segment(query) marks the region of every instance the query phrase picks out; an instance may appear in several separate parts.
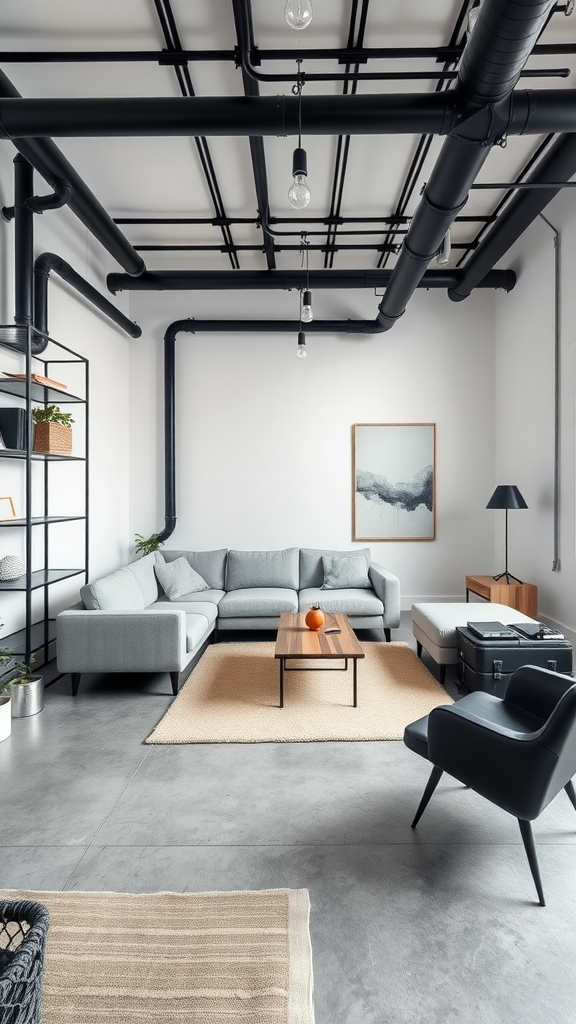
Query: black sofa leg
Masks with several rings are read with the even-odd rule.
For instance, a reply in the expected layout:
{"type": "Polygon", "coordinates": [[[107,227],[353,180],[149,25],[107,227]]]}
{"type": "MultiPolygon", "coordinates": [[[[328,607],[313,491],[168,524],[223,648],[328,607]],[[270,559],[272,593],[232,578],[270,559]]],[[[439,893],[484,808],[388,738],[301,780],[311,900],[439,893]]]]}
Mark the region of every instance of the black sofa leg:
{"type": "Polygon", "coordinates": [[[79,685],[81,676],[81,673],[71,673],[71,679],[72,695],[75,696],[77,695],[79,685]]]}
{"type": "Polygon", "coordinates": [[[418,641],[416,641],[417,656],[421,659],[422,651],[422,644],[418,641]]]}
{"type": "Polygon", "coordinates": [[[390,643],[391,641],[391,629],[389,628],[384,628],[384,631],[386,642],[390,643]]]}
{"type": "Polygon", "coordinates": [[[446,665],[440,665],[439,668],[440,677],[440,681],[441,685],[445,685],[446,673],[446,665]]]}
{"type": "Polygon", "coordinates": [[[540,906],[545,906],[545,902],[540,873],[530,821],[522,819],[518,819],[519,824],[529,864],[539,899],[540,906]]]}
{"type": "Polygon", "coordinates": [[[576,794],[572,780],[570,780],[564,788],[567,794],[575,809],[576,809],[576,794]]]}
{"type": "Polygon", "coordinates": [[[423,813],[434,791],[438,784],[443,773],[443,770],[436,766],[433,767],[423,795],[413,821],[410,827],[415,828],[423,813]]]}
{"type": "Polygon", "coordinates": [[[176,695],[178,694],[178,690],[180,673],[177,671],[173,671],[175,672],[170,672],[170,676],[171,680],[173,694],[176,695]]]}

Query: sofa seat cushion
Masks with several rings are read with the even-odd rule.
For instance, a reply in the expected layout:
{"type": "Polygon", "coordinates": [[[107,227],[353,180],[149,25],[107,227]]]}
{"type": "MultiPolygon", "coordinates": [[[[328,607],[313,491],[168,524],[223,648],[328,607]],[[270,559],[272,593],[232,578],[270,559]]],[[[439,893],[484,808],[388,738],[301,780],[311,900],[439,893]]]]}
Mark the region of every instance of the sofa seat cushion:
{"type": "Polygon", "coordinates": [[[382,602],[372,591],[361,589],[326,590],[319,587],[317,588],[307,588],[301,591],[299,597],[299,611],[306,611],[314,604],[319,604],[320,608],[327,612],[340,612],[349,615],[368,615],[381,616],[385,610],[382,602]]]}
{"type": "Polygon", "coordinates": [[[214,623],[217,617],[218,611],[218,602],[223,593],[219,591],[208,591],[201,594],[194,594],[188,595],[178,601],[173,601],[164,596],[152,605],[149,610],[166,610],[167,608],[181,610],[188,614],[200,614],[206,617],[209,623],[214,623]],[[220,595],[217,599],[210,595],[220,595]]]}
{"type": "Polygon", "coordinates": [[[186,615],[186,649],[187,653],[192,652],[197,645],[205,638],[209,625],[208,619],[202,614],[193,613],[186,615]]]}
{"type": "Polygon", "coordinates": [[[226,583],[225,588],[227,592],[241,590],[261,588],[298,590],[299,584],[298,548],[290,548],[282,550],[260,551],[229,550],[226,565],[226,583]]]}
{"type": "Polygon", "coordinates": [[[285,588],[264,587],[262,588],[249,588],[234,590],[225,594],[218,606],[218,615],[223,618],[259,616],[277,616],[284,612],[298,612],[298,594],[293,590],[285,588]]]}

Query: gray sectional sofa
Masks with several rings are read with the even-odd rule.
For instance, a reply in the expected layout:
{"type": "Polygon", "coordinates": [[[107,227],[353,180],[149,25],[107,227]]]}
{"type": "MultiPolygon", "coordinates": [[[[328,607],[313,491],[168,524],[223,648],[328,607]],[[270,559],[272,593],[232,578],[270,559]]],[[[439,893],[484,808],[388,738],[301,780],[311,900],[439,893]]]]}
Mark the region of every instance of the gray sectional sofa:
{"type": "Polygon", "coordinates": [[[57,663],[59,672],[71,674],[73,694],[77,691],[82,672],[170,672],[174,694],[211,638],[226,630],[276,630],[281,611],[301,612],[317,602],[327,612],[346,612],[354,628],[379,628],[390,641],[390,630],[400,625],[400,587],[398,578],[371,560],[370,548],[340,551],[294,547],[275,551],[246,551],[222,549],[210,551],[166,550],[150,554],[82,588],[80,602],[57,616],[57,663]]]}

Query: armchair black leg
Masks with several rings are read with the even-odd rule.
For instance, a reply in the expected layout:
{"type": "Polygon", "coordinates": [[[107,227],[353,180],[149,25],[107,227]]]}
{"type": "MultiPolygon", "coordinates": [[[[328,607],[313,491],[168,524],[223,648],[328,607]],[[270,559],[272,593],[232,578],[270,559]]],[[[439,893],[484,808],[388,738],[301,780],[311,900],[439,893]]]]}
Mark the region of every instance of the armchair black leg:
{"type": "Polygon", "coordinates": [[[567,794],[575,809],[576,809],[576,792],[572,780],[570,780],[564,788],[567,794]]]}
{"type": "Polygon", "coordinates": [[[173,672],[170,672],[170,676],[171,680],[173,694],[177,696],[178,692],[179,678],[180,674],[177,670],[173,672]]]}
{"type": "Polygon", "coordinates": [[[443,770],[436,766],[433,767],[423,795],[413,821],[410,827],[415,828],[423,813],[434,791],[438,784],[443,773],[443,770]]]}
{"type": "Polygon", "coordinates": [[[71,673],[71,677],[72,695],[75,696],[77,695],[81,674],[82,673],[71,673]]]}
{"type": "Polygon", "coordinates": [[[532,830],[530,821],[522,819],[518,819],[521,833],[532,875],[539,899],[540,906],[545,906],[543,890],[532,830]]]}

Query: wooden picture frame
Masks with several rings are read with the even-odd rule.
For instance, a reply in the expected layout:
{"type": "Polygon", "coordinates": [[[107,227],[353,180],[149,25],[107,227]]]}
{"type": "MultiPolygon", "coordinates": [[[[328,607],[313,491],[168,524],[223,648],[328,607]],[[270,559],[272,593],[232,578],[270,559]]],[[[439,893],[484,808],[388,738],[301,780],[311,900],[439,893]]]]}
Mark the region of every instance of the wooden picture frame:
{"type": "Polygon", "coordinates": [[[435,423],[396,423],[372,424],[354,424],[353,491],[353,539],[361,541],[384,540],[405,541],[435,540],[435,423]]]}
{"type": "Polygon", "coordinates": [[[6,496],[0,496],[0,521],[5,521],[17,518],[12,497],[6,496]]]}

